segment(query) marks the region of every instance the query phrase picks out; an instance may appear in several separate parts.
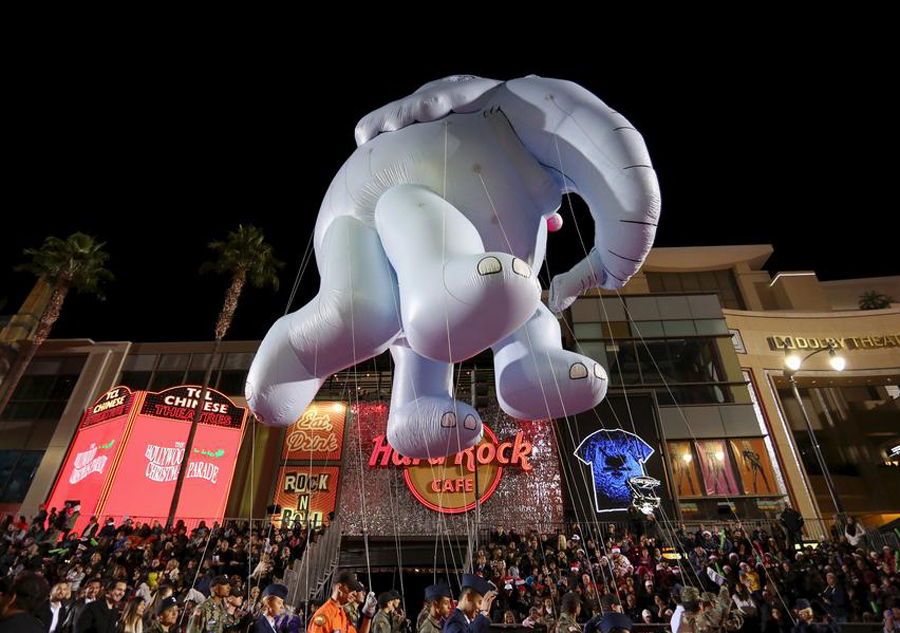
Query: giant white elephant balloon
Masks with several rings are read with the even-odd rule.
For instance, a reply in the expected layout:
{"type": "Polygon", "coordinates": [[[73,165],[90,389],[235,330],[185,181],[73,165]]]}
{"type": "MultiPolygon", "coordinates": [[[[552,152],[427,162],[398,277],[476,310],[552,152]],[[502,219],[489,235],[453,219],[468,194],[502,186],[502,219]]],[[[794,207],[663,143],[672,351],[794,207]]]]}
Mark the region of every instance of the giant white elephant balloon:
{"type": "Polygon", "coordinates": [[[478,412],[452,397],[452,364],[493,348],[497,396],[503,411],[519,419],[557,418],[590,409],[601,401],[607,390],[606,372],[594,360],[562,348],[559,323],[554,316],[590,287],[619,288],[639,269],[653,243],[660,209],[658,182],[641,135],[625,119],[584,88],[572,82],[531,76],[504,82],[470,76],[452,76],[427,84],[408,97],[388,104],[363,118],[355,128],[358,147],[338,171],[321,203],[313,244],[321,282],[318,295],[301,309],[276,321],[265,337],[250,370],[245,392],[251,409],[266,424],[289,425],[301,415],[329,375],[390,349],[396,365],[387,434],[391,446],[405,456],[422,458],[444,456],[474,445],[483,434],[478,412]],[[587,202],[594,221],[595,241],[585,260],[551,280],[549,309],[541,303],[537,275],[546,252],[547,220],[559,209],[563,192],[576,192],[587,202]]]}

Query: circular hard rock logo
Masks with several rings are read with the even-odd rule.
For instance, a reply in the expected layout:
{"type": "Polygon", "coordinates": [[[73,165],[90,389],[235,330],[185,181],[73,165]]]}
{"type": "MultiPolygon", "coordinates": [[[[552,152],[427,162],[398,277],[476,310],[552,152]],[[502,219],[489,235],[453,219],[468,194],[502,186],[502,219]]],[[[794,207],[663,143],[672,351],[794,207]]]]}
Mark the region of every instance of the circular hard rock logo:
{"type": "Polygon", "coordinates": [[[431,459],[412,459],[400,456],[390,446],[384,436],[374,438],[375,445],[369,460],[369,467],[385,467],[391,465],[404,468],[404,477],[408,488],[418,501],[432,510],[449,514],[466,512],[476,506],[476,467],[477,471],[477,491],[479,502],[484,503],[498,487],[505,467],[519,467],[527,472],[532,469],[529,459],[533,445],[525,439],[521,431],[513,437],[501,442],[492,430],[483,425],[484,435],[478,445],[450,456],[431,459]]]}

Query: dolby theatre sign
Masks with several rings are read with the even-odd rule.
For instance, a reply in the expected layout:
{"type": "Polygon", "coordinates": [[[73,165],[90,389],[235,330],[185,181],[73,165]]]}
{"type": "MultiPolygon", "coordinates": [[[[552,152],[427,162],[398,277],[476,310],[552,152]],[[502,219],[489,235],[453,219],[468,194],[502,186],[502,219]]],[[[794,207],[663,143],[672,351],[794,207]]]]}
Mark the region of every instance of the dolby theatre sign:
{"type": "Polygon", "coordinates": [[[833,348],[846,350],[869,349],[900,347],[900,334],[885,334],[848,337],[811,337],[789,336],[772,336],[767,338],[771,350],[775,351],[792,350],[811,350],[833,348]]]}
{"type": "Polygon", "coordinates": [[[484,436],[478,445],[450,456],[431,459],[412,459],[399,455],[389,444],[385,436],[379,435],[373,439],[374,445],[368,463],[369,468],[403,468],[406,485],[418,501],[434,511],[450,514],[466,512],[475,508],[475,473],[477,469],[479,503],[483,504],[497,489],[505,468],[518,468],[526,472],[532,471],[530,460],[532,445],[520,430],[514,437],[500,441],[491,429],[484,425],[484,436]]]}

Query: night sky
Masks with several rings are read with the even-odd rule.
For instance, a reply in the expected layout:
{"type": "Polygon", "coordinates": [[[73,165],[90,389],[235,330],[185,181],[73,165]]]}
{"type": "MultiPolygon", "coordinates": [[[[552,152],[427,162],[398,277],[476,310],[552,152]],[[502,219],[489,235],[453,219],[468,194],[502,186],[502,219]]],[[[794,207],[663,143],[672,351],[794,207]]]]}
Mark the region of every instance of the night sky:
{"type": "MultiPolygon", "coordinates": [[[[259,54],[219,59],[213,52],[183,57],[158,52],[136,54],[111,52],[88,64],[74,54],[59,56],[6,93],[6,160],[0,265],[0,299],[7,298],[4,314],[15,311],[34,283],[33,276],[11,271],[27,246],[38,246],[47,234],[63,237],[80,230],[106,240],[116,281],[107,287],[107,302],[71,294],[51,337],[87,337],[96,340],[167,341],[211,339],[227,278],[197,273],[209,253],[205,245],[243,222],[261,226],[285,265],[280,291],[248,289],[243,295],[228,339],[262,339],[271,322],[282,314],[323,195],[336,171],[355,148],[353,130],[360,117],[432,80],[455,73],[511,80],[531,73],[577,81],[630,120],[644,136],[660,181],[663,208],[655,245],[774,244],[768,271],[815,270],[823,280],[900,274],[892,144],[896,126],[895,102],[886,98],[895,72],[885,55],[866,46],[842,51],[826,42],[784,44],[761,35],[749,41],[721,41],[686,52],[673,45],[640,57],[628,48],[577,52],[559,44],[529,51],[433,56],[431,50],[384,59],[362,59],[356,66],[331,59],[325,49],[286,56],[259,54]]],[[[567,209],[563,231],[550,236],[549,256],[556,274],[583,256],[567,209]]],[[[305,275],[293,309],[315,294],[319,279],[313,266],[305,275]]],[[[585,207],[574,200],[581,228],[592,226],[585,207]]]]}

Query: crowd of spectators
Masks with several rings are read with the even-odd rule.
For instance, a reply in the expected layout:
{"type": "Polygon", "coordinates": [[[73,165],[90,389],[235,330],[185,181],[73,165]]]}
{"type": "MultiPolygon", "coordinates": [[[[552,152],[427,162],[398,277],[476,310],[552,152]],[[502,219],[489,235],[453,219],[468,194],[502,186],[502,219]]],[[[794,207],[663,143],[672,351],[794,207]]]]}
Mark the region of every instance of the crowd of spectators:
{"type": "MultiPolygon", "coordinates": [[[[498,528],[476,553],[473,571],[496,584],[498,595],[492,604],[491,617],[494,622],[557,630],[564,595],[574,593],[581,597],[577,620],[584,625],[603,612],[620,610],[637,623],[671,623],[694,606],[681,596],[699,592],[699,609],[710,608],[724,585],[728,590],[730,611],[745,631],[783,632],[816,630],[813,621],[826,627],[848,621],[882,623],[885,631],[900,631],[900,551],[891,545],[875,549],[864,531],[850,520],[844,529],[819,542],[804,542],[797,514],[786,511],[779,521],[746,529],[737,522],[696,526],[659,525],[653,517],[636,517],[631,522],[562,527],[553,533],[498,528]]],[[[202,523],[190,530],[180,522],[167,531],[160,523],[92,519],[85,528],[74,532],[72,512],[43,511],[30,522],[8,516],[0,522],[0,630],[78,633],[85,631],[189,631],[192,612],[213,593],[244,628],[261,611],[260,589],[283,579],[285,572],[321,534],[321,529],[242,522],[202,523]]],[[[287,611],[282,622],[283,629],[304,630],[304,616],[287,611]]]]}
{"type": "Polygon", "coordinates": [[[674,614],[683,610],[680,593],[686,586],[698,590],[702,603],[712,607],[722,586],[728,587],[731,613],[740,614],[741,630],[773,632],[808,631],[811,622],[823,623],[828,631],[829,623],[856,622],[884,623],[885,631],[900,631],[900,552],[896,546],[884,545],[875,548],[863,529],[850,518],[843,531],[833,531],[828,539],[812,543],[803,542],[800,516],[789,509],[776,522],[747,529],[737,523],[699,525],[690,529],[685,525],[661,526],[652,516],[620,524],[604,523],[587,530],[577,525],[550,535],[527,529],[519,532],[500,528],[491,532],[489,543],[478,551],[475,571],[496,584],[500,592],[492,607],[492,621],[499,623],[551,626],[559,616],[561,596],[574,591],[581,597],[580,623],[606,610],[621,610],[637,623],[671,623],[674,614]]]}
{"type": "MultiPolygon", "coordinates": [[[[8,515],[0,523],[0,631],[27,631],[26,622],[40,627],[33,630],[67,633],[100,630],[135,632],[154,630],[174,632],[187,630],[194,609],[210,596],[219,578],[226,577],[228,587],[217,590],[229,612],[245,624],[262,609],[261,589],[281,581],[286,571],[322,533],[322,527],[308,531],[302,526],[277,526],[264,522],[230,521],[209,526],[203,521],[189,530],[181,520],[167,531],[160,522],[147,523],[124,518],[120,522],[92,517],[85,528],[74,531],[78,513],[43,509],[31,522],[8,515]],[[93,603],[108,603],[101,616],[114,619],[113,628],[94,622],[87,607],[93,603]],[[175,617],[175,621],[159,626],[155,623],[175,617]],[[14,629],[6,618],[16,616],[14,629]]],[[[284,618],[294,617],[288,608],[284,618]]]]}

